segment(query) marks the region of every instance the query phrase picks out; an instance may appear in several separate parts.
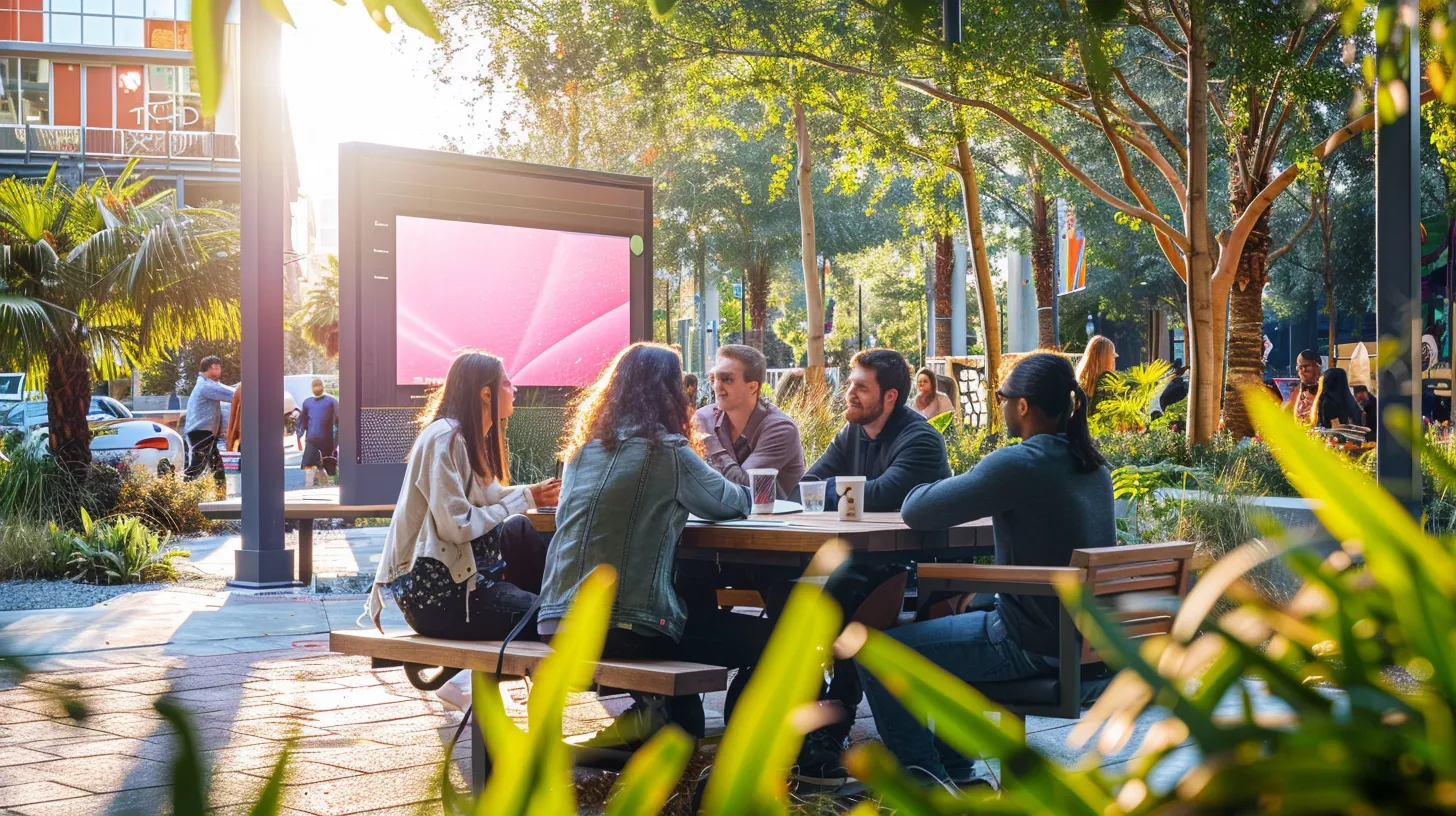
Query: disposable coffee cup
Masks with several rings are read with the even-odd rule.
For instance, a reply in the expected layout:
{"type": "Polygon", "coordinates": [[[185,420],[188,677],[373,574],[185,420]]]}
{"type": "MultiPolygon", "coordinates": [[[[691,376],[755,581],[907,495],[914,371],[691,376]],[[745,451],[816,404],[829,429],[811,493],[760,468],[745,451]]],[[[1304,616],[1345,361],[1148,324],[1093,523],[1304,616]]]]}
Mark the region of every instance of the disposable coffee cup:
{"type": "Polygon", "coordinates": [[[304,469],[304,488],[313,488],[316,478],[316,472],[314,468],[304,469]]]}
{"type": "Polygon", "coordinates": [[[799,486],[801,502],[805,513],[818,513],[823,512],[825,503],[825,492],[827,484],[823,481],[816,479],[800,481],[799,486]]]}
{"type": "Polygon", "coordinates": [[[747,471],[753,504],[752,512],[756,514],[772,514],[775,508],[775,501],[777,494],[777,469],[765,468],[761,469],[755,468],[747,471]]]}
{"type": "Polygon", "coordinates": [[[836,486],[838,518],[842,521],[858,521],[863,519],[863,510],[866,478],[862,476],[839,476],[835,478],[836,486]]]}

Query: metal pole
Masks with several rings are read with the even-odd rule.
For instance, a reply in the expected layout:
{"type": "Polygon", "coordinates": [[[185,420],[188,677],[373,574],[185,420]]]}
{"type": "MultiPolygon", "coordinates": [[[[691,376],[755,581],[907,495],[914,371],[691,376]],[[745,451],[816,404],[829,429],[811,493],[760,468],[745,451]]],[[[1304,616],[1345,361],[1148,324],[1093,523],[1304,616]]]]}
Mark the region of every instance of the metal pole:
{"type": "Polygon", "coordinates": [[[858,325],[858,333],[857,350],[862,350],[864,347],[864,331],[863,308],[863,286],[862,281],[858,281],[858,303],[857,307],[858,325]]]}
{"type": "Polygon", "coordinates": [[[293,585],[294,554],[284,547],[283,510],[283,281],[284,218],[283,117],[280,68],[280,23],[258,2],[241,3],[241,82],[242,270],[241,274],[242,340],[242,548],[235,553],[235,586],[258,588],[293,585]]]}
{"type": "Polygon", "coordinates": [[[747,314],[746,299],[748,288],[745,273],[741,275],[740,294],[740,333],[741,337],[740,342],[746,345],[751,345],[747,332],[746,323],[747,314]]]}
{"type": "Polygon", "coordinates": [[[1381,0],[1382,12],[1394,7],[1400,20],[1407,23],[1405,43],[1392,43],[1389,48],[1406,48],[1408,61],[1398,80],[1405,83],[1408,108],[1394,123],[1376,125],[1376,292],[1377,332],[1382,353],[1378,354],[1380,419],[1377,442],[1377,474],[1380,485],[1403,503],[1413,516],[1420,517],[1422,500],[1421,469],[1411,446],[1396,432],[1389,420],[1393,412],[1409,412],[1419,423],[1421,396],[1419,379],[1420,293],[1419,264],[1420,184],[1419,66],[1418,13],[1417,0],[1381,0]]]}

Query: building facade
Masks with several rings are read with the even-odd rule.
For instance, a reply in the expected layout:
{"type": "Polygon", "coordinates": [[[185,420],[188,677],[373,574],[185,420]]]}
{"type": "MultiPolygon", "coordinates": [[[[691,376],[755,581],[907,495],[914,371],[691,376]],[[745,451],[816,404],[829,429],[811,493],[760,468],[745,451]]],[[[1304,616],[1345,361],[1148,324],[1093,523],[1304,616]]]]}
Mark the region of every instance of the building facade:
{"type": "MultiPolygon", "coordinates": [[[[178,190],[181,202],[239,202],[238,97],[235,72],[229,78],[215,116],[202,115],[197,77],[191,65],[191,0],[0,0],[0,176],[40,176],[56,164],[60,175],[72,184],[104,174],[114,176],[133,156],[141,159],[138,171],[178,190]]],[[[231,62],[239,52],[235,9],[225,25],[225,47],[231,62]]]]}

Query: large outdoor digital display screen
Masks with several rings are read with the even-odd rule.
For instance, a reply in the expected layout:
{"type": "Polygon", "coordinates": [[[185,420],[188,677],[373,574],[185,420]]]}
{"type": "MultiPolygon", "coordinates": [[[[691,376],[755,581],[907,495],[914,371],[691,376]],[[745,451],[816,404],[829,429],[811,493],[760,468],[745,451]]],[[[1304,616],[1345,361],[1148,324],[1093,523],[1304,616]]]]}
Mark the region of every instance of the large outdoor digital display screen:
{"type": "Polygon", "coordinates": [[[502,357],[514,384],[521,386],[582,386],[590,383],[617,352],[630,343],[630,239],[622,237],[402,216],[396,222],[396,382],[403,386],[441,383],[458,351],[471,346],[502,357]]]}

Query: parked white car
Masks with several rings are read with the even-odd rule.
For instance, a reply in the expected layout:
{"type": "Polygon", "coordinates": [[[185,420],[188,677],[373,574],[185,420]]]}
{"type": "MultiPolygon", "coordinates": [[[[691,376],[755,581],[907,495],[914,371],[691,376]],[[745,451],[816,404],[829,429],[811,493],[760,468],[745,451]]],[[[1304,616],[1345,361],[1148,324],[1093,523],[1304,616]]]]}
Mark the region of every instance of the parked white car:
{"type": "MultiPolygon", "coordinates": [[[[117,464],[128,461],[134,466],[142,467],[160,475],[181,469],[184,465],[185,446],[181,436],[176,431],[149,420],[135,418],[127,408],[116,400],[103,396],[93,396],[87,413],[92,435],[90,446],[95,461],[117,464]]],[[[46,449],[47,401],[42,401],[0,404],[0,433],[18,430],[26,434],[35,443],[46,449]]]]}

